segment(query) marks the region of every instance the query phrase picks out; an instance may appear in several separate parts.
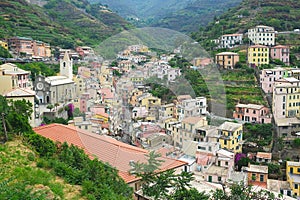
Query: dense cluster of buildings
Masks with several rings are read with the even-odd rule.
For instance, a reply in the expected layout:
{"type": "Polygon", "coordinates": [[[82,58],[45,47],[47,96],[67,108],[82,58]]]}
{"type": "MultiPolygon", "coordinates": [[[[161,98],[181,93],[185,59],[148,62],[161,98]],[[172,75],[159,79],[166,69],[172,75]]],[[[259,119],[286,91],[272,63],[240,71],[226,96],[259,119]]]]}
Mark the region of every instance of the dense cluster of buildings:
{"type": "MultiPolygon", "coordinates": [[[[249,165],[236,172],[236,155],[243,152],[243,123],[271,123],[273,116],[280,135],[288,142],[297,137],[299,122],[299,70],[291,68],[262,69],[260,76],[260,85],[265,93],[273,96],[272,111],[266,105],[246,104],[237,104],[233,113],[233,117],[237,122],[224,121],[218,125],[209,125],[208,103],[206,97],[193,97],[189,95],[179,95],[169,103],[154,95],[147,83],[150,79],[157,84],[161,83],[168,85],[172,84],[181,77],[181,69],[170,66],[169,62],[176,54],[154,56],[146,46],[140,45],[133,45],[118,54],[114,65],[107,61],[101,62],[82,62],[74,76],[73,71],[73,60],[94,55],[93,49],[89,47],[78,47],[75,52],[68,50],[61,50],[60,63],[60,73],[56,76],[50,76],[36,75],[34,82],[30,81],[30,72],[19,69],[16,65],[8,63],[0,66],[0,83],[0,93],[10,99],[20,99],[24,98],[32,102],[34,111],[31,123],[34,127],[39,126],[43,118],[67,117],[70,110],[77,109],[81,114],[70,121],[68,126],[55,124],[34,128],[37,133],[55,141],[74,143],[99,159],[117,168],[120,176],[137,191],[140,186],[139,180],[128,173],[131,161],[145,161],[145,155],[154,150],[162,154],[163,163],[161,170],[175,169],[179,171],[183,170],[193,172],[197,175],[197,180],[207,185],[214,183],[221,184],[229,184],[243,182],[247,185],[254,185],[290,196],[299,196],[298,173],[297,162],[287,162],[287,181],[275,191],[272,187],[276,180],[268,180],[268,168],[267,163],[271,162],[272,153],[258,152],[253,159],[261,165],[249,165]],[[94,145],[104,146],[98,150],[94,150],[94,145]]],[[[274,56],[282,54],[282,46],[267,48],[261,44],[257,44],[248,48],[249,57],[259,65],[263,62],[269,62],[270,51],[274,56]]],[[[232,52],[223,52],[216,55],[215,62],[224,69],[233,69],[239,61],[239,54],[232,52]]],[[[242,35],[227,35],[221,38],[226,48],[230,48],[234,45],[242,44],[242,35]],[[225,40],[232,38],[235,42],[225,42],[225,40]]],[[[203,58],[198,58],[193,61],[202,67],[211,64],[212,60],[203,58]]],[[[259,36],[255,31],[250,31],[254,38],[259,36]]]]}

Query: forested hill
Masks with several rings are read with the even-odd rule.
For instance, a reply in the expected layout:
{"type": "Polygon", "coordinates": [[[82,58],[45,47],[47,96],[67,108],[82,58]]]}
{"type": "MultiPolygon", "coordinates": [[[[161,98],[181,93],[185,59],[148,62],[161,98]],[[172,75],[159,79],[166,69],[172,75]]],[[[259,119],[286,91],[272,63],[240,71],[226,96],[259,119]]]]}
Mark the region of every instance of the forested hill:
{"type": "Polygon", "coordinates": [[[132,27],[130,24],[116,14],[112,12],[106,7],[99,4],[94,4],[92,5],[86,0],[8,0],[0,0],[0,38],[7,38],[13,36],[20,36],[31,37],[34,39],[48,42],[52,45],[59,45],[65,48],[69,48],[75,45],[95,45],[104,39],[125,29],[132,27]]]}
{"type": "Polygon", "coordinates": [[[218,16],[223,13],[227,10],[239,4],[243,0],[180,0],[182,1],[174,0],[146,0],[148,1],[140,0],[88,0],[93,3],[99,3],[106,4],[123,17],[129,21],[140,27],[147,26],[160,27],[167,28],[183,32],[190,32],[198,30],[200,26],[204,26],[213,20],[214,16],[218,16]]]}
{"type": "Polygon", "coordinates": [[[192,34],[193,38],[199,41],[210,39],[214,39],[218,37],[223,34],[227,34],[239,32],[240,33],[246,33],[248,28],[253,27],[257,25],[265,25],[272,26],[278,31],[291,31],[300,28],[300,0],[243,0],[241,4],[232,9],[231,9],[219,17],[218,17],[206,27],[202,28],[198,31],[192,34]]]}
{"type": "Polygon", "coordinates": [[[193,2],[188,4],[186,7],[175,12],[173,12],[165,16],[157,22],[152,25],[167,28],[173,29],[179,31],[188,33],[189,32],[197,31],[201,27],[205,27],[209,22],[213,21],[214,17],[219,16],[229,9],[234,7],[238,5],[242,0],[196,0],[193,2]]]}

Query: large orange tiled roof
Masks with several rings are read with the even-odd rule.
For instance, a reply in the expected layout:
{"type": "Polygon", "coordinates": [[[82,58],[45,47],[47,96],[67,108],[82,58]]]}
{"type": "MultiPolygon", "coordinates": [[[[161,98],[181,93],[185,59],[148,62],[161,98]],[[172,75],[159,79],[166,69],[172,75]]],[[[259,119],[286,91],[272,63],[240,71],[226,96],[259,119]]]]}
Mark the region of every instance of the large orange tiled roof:
{"type": "MultiPolygon", "coordinates": [[[[145,155],[149,153],[147,150],[132,146],[121,142],[107,136],[99,135],[87,132],[87,131],[76,128],[76,127],[59,124],[52,124],[35,128],[34,127],[34,131],[39,134],[54,141],[63,143],[64,142],[75,145],[82,149],[91,157],[97,158],[103,162],[108,163],[119,171],[119,175],[123,178],[125,182],[130,183],[139,180],[134,176],[130,175],[128,172],[130,169],[129,161],[133,161],[146,162],[146,158],[145,155]]],[[[163,171],[180,167],[186,164],[185,162],[169,158],[163,156],[160,158],[164,161],[161,166],[159,171],[163,171]]]]}

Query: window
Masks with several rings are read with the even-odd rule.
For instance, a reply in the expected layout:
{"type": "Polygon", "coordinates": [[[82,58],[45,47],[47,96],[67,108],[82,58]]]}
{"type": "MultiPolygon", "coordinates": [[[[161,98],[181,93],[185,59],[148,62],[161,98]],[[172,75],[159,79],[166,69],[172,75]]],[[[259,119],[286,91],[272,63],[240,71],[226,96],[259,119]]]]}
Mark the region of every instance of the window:
{"type": "Polygon", "coordinates": [[[295,184],[294,187],[296,189],[298,189],[298,184],[295,184]]]}
{"type": "Polygon", "coordinates": [[[252,175],[252,181],[255,181],[256,179],[256,174],[254,172],[252,175]]]}
{"type": "Polygon", "coordinates": [[[226,160],[225,165],[228,166],[228,162],[226,160]]]}
{"type": "Polygon", "coordinates": [[[218,182],[221,182],[222,181],[222,177],[218,177],[218,182]]]}
{"type": "Polygon", "coordinates": [[[260,182],[264,182],[264,175],[260,175],[260,182]]]}

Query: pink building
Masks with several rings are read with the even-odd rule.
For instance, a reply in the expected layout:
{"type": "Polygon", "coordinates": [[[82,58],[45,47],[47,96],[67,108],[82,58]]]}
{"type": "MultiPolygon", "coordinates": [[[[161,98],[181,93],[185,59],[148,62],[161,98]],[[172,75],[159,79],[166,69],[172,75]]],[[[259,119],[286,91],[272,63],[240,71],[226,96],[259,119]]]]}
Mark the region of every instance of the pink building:
{"type": "Polygon", "coordinates": [[[132,118],[135,119],[142,118],[146,118],[148,115],[148,111],[146,107],[135,107],[134,109],[133,107],[132,114],[132,118]]]}
{"type": "Polygon", "coordinates": [[[50,45],[41,41],[37,41],[30,38],[22,37],[13,37],[9,39],[9,45],[11,50],[18,54],[23,53],[27,56],[42,57],[42,58],[49,57],[47,58],[51,57],[51,50],[50,45]]]}
{"type": "Polygon", "coordinates": [[[290,61],[289,56],[290,48],[288,46],[278,45],[279,46],[271,47],[270,50],[270,55],[272,59],[278,59],[284,63],[286,63],[284,64],[288,66],[290,65],[290,61]]]}
{"type": "Polygon", "coordinates": [[[92,48],[87,46],[82,46],[84,47],[76,47],[76,52],[82,57],[84,57],[91,54],[94,54],[94,52],[92,48]]]}
{"type": "Polygon", "coordinates": [[[246,121],[244,122],[263,123],[271,123],[271,120],[272,116],[269,109],[266,107],[262,105],[250,104],[238,104],[237,106],[236,104],[235,110],[233,114],[233,118],[239,120],[246,121]]]}
{"type": "Polygon", "coordinates": [[[21,37],[13,37],[9,39],[9,45],[10,49],[14,51],[14,52],[18,54],[23,53],[27,55],[25,56],[31,56],[33,55],[33,51],[32,44],[33,40],[31,38],[21,37]]]}
{"type": "Polygon", "coordinates": [[[266,94],[270,94],[273,93],[273,89],[275,82],[276,81],[283,78],[286,72],[286,69],[282,68],[277,68],[273,69],[265,69],[261,70],[260,75],[260,85],[262,89],[266,94]]]}
{"type": "Polygon", "coordinates": [[[84,112],[83,113],[87,112],[87,106],[88,108],[87,103],[87,102],[89,99],[89,93],[83,93],[81,97],[80,98],[80,112],[84,112]]]}

